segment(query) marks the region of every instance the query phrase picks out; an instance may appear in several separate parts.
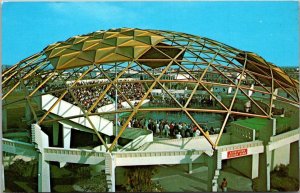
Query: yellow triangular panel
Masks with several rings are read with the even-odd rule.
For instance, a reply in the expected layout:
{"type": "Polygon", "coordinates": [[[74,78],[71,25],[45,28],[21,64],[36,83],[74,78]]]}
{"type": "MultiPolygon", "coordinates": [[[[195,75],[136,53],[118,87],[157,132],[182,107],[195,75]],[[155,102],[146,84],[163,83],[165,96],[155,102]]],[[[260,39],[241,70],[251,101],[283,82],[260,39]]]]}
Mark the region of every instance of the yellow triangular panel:
{"type": "Polygon", "coordinates": [[[102,32],[100,33],[95,33],[93,36],[93,38],[98,39],[103,39],[104,33],[102,32]]]}
{"type": "MultiPolygon", "coordinates": [[[[96,43],[96,44],[89,46],[91,47],[87,47],[81,50],[85,51],[94,50],[99,50],[97,49],[103,48],[103,43],[101,46],[101,43],[96,43]]],[[[106,47],[111,47],[113,46],[107,45],[105,44],[106,47]]]]}
{"type": "Polygon", "coordinates": [[[121,46],[119,47],[124,46],[143,46],[150,45],[139,41],[134,40],[130,40],[128,41],[123,43],[117,46],[121,46]]]}
{"type": "Polygon", "coordinates": [[[136,59],[147,51],[152,47],[150,46],[137,46],[135,47],[134,48],[134,58],[136,59]]]}
{"type": "Polygon", "coordinates": [[[165,38],[161,36],[151,36],[151,44],[154,45],[155,45],[160,42],[165,38]]]}
{"type": "Polygon", "coordinates": [[[125,36],[123,37],[118,37],[117,40],[117,44],[118,46],[126,42],[128,42],[128,41],[133,39],[134,38],[129,36],[125,36]]]}
{"type": "Polygon", "coordinates": [[[82,49],[83,50],[89,49],[90,48],[94,46],[95,45],[99,44],[100,41],[96,39],[92,40],[89,40],[84,42],[82,49]]]}
{"type": "Polygon", "coordinates": [[[81,36],[76,36],[74,41],[73,44],[76,44],[81,42],[89,38],[89,36],[84,37],[86,36],[80,37],[81,36]]]}
{"type": "Polygon", "coordinates": [[[110,54],[115,52],[115,48],[114,47],[112,48],[105,48],[99,49],[96,51],[95,60],[96,62],[100,60],[110,54]]]}
{"type": "Polygon", "coordinates": [[[118,32],[105,32],[103,38],[104,39],[105,39],[109,38],[117,33],[120,33],[118,32]]]}
{"type": "Polygon", "coordinates": [[[134,36],[139,36],[145,33],[145,31],[141,30],[134,30],[134,36]]]}
{"type": "Polygon", "coordinates": [[[57,69],[61,68],[61,66],[64,66],[66,62],[67,63],[70,59],[71,60],[75,58],[80,54],[78,53],[71,53],[69,54],[68,54],[61,56],[58,62],[56,68],[57,66],[57,69]]]}
{"type": "Polygon", "coordinates": [[[78,65],[82,65],[83,64],[88,65],[95,62],[101,63],[108,62],[128,61],[134,58],[137,58],[148,50],[150,49],[150,45],[155,45],[160,42],[165,38],[155,34],[148,31],[138,29],[126,28],[121,28],[119,29],[113,29],[106,31],[98,31],[84,35],[80,36],[75,36],[66,40],[65,42],[56,43],[47,47],[44,51],[45,55],[51,62],[54,67],[62,69],[65,68],[69,68],[71,64],[71,66],[76,67],[76,62],[79,62],[78,65]],[[87,61],[91,63],[83,62],[79,61],[81,60],[87,61]]]}
{"type": "Polygon", "coordinates": [[[49,58],[52,58],[60,55],[60,53],[61,53],[67,49],[68,48],[72,46],[70,45],[66,45],[68,46],[62,46],[54,48],[51,52],[49,56],[49,58]]]}
{"type": "Polygon", "coordinates": [[[55,43],[50,45],[44,50],[47,51],[51,50],[60,45],[60,43],[55,43]]]}
{"type": "Polygon", "coordinates": [[[130,58],[123,56],[120,55],[115,53],[111,53],[113,54],[108,55],[100,60],[99,60],[95,63],[103,63],[122,61],[131,61],[131,58],[130,58]]]}
{"type": "Polygon", "coordinates": [[[88,61],[80,59],[81,58],[73,58],[68,61],[63,64],[65,65],[60,65],[57,69],[61,70],[66,69],[77,67],[91,65],[92,63],[88,61]]]}
{"type": "Polygon", "coordinates": [[[78,53],[79,55],[80,51],[76,51],[71,49],[66,49],[64,50],[55,56],[60,56],[72,54],[75,53],[73,54],[78,53]]]}
{"type": "Polygon", "coordinates": [[[120,33],[123,34],[127,36],[134,36],[134,30],[128,30],[120,33]]]}
{"type": "Polygon", "coordinates": [[[123,32],[129,31],[134,29],[132,28],[121,28],[121,32],[120,30],[121,34],[123,32]]]}

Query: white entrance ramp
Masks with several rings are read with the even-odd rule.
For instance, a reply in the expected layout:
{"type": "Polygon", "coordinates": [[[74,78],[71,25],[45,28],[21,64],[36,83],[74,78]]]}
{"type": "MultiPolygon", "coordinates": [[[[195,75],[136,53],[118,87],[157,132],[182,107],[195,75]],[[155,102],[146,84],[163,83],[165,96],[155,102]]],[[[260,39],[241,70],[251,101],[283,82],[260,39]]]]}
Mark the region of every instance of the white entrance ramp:
{"type": "MultiPolygon", "coordinates": [[[[63,100],[61,100],[50,112],[61,117],[68,117],[80,115],[83,115],[84,113],[79,107],[63,100]]],[[[93,115],[95,116],[89,116],[90,119],[92,123],[97,130],[98,131],[104,134],[111,136],[113,135],[113,123],[110,121],[99,116],[93,115]]],[[[58,98],[52,95],[48,94],[42,96],[42,109],[48,111],[52,106],[58,99],[58,98]]],[[[82,125],[88,128],[93,129],[93,128],[89,121],[84,117],[80,117],[78,118],[74,118],[69,120],[82,125]]]]}

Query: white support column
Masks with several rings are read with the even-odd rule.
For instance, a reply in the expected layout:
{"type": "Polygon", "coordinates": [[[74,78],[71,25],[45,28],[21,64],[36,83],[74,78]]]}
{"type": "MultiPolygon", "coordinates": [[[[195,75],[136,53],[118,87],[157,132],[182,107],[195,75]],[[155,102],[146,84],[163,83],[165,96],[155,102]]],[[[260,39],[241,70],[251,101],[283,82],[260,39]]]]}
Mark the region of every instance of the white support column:
{"type": "Polygon", "coordinates": [[[188,173],[191,174],[192,174],[192,163],[191,161],[188,165],[188,173]]]}
{"type": "Polygon", "coordinates": [[[115,167],[116,169],[115,159],[114,155],[109,153],[105,155],[105,171],[106,177],[108,188],[108,192],[115,192],[115,167]]]}
{"type": "Polygon", "coordinates": [[[270,191],[270,186],[271,182],[270,181],[271,165],[272,161],[272,156],[273,150],[269,151],[269,147],[267,144],[266,149],[266,167],[267,165],[266,171],[267,169],[266,173],[267,171],[266,176],[266,191],[270,191]]]}
{"type": "Polygon", "coordinates": [[[2,132],[6,132],[7,130],[7,109],[6,108],[2,108],[2,132]]]}
{"type": "Polygon", "coordinates": [[[50,166],[48,162],[44,160],[44,157],[42,153],[39,153],[38,168],[38,192],[49,192],[51,191],[50,182],[50,166]]]}
{"type": "Polygon", "coordinates": [[[217,151],[214,151],[214,153],[210,158],[209,156],[207,160],[208,170],[208,176],[207,191],[210,192],[217,192],[218,190],[218,180],[221,168],[222,168],[222,163],[221,152],[217,151]]]}
{"type": "MultiPolygon", "coordinates": [[[[251,97],[253,93],[253,91],[252,90],[248,90],[248,96],[251,97]]],[[[250,89],[254,89],[254,84],[251,84],[251,85],[250,89]]]]}
{"type": "Polygon", "coordinates": [[[253,179],[257,177],[258,177],[259,169],[259,154],[257,153],[258,154],[253,154],[252,157],[252,173],[251,178],[253,179]]]}
{"type": "Polygon", "coordinates": [[[3,161],[1,165],[2,169],[1,167],[2,172],[0,173],[2,173],[1,177],[3,178],[1,178],[2,182],[1,185],[3,193],[5,189],[5,177],[4,168],[3,161]]]}
{"type": "Polygon", "coordinates": [[[277,121],[276,123],[276,118],[271,118],[272,122],[272,132],[273,130],[272,134],[273,136],[276,135],[276,131],[277,123],[276,125],[277,121]]]}
{"type": "Polygon", "coordinates": [[[232,87],[229,87],[227,91],[227,94],[231,94],[232,90],[232,87]]]}
{"type": "Polygon", "coordinates": [[[36,147],[40,153],[39,152],[38,163],[38,191],[41,192],[51,192],[50,181],[50,167],[49,163],[45,161],[44,156],[44,149],[45,147],[49,147],[49,140],[47,135],[41,130],[40,126],[36,124],[32,124],[32,142],[36,144],[36,147]]]}
{"type": "Polygon", "coordinates": [[[71,133],[72,127],[68,125],[64,124],[63,125],[63,147],[68,149],[70,148],[71,138],[71,133]]]}
{"type": "Polygon", "coordinates": [[[59,131],[59,123],[57,122],[53,122],[53,145],[56,146],[58,145],[59,131]]]}
{"type": "Polygon", "coordinates": [[[299,141],[297,141],[290,144],[290,157],[289,172],[288,170],[289,176],[290,176],[295,178],[299,180],[299,162],[300,158],[299,151],[300,150],[299,141]]]}
{"type": "MultiPolygon", "coordinates": [[[[274,94],[273,98],[275,101],[277,97],[274,95],[278,95],[278,88],[276,88],[273,93],[274,94]]],[[[273,102],[273,107],[275,107],[274,103],[273,102]]]]}
{"type": "MultiPolygon", "coordinates": [[[[63,145],[64,149],[69,149],[70,147],[71,139],[71,135],[72,127],[66,124],[63,124],[63,145]]],[[[66,162],[60,162],[60,168],[64,167],[66,164],[66,162]]]]}
{"type": "MultiPolygon", "coordinates": [[[[212,96],[210,94],[209,98],[210,102],[212,100],[212,96]]],[[[213,92],[213,86],[210,90],[210,92],[214,93],[213,92]]]]}

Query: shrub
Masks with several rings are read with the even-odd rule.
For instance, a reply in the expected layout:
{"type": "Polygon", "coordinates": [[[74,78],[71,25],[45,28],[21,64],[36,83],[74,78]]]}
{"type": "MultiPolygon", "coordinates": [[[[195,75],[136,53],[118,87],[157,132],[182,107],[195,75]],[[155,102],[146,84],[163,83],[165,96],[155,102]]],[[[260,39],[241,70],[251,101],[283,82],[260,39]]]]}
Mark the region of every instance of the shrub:
{"type": "Polygon", "coordinates": [[[125,174],[127,178],[127,182],[125,186],[126,191],[129,192],[162,192],[164,191],[160,184],[158,183],[154,183],[151,179],[154,174],[156,171],[155,167],[151,166],[141,166],[137,167],[128,167],[126,172],[125,173],[125,174]]]}
{"type": "Polygon", "coordinates": [[[85,179],[80,181],[76,183],[84,192],[106,192],[107,190],[107,186],[106,177],[103,171],[99,174],[101,175],[93,176],[89,179],[85,179]]]}

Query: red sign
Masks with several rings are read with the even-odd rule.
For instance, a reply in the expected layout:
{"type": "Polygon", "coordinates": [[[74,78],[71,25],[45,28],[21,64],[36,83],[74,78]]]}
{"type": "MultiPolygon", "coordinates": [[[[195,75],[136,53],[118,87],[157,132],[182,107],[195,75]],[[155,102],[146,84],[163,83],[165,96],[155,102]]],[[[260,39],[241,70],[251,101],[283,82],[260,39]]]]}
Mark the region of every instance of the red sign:
{"type": "Polygon", "coordinates": [[[229,151],[228,150],[227,155],[228,160],[230,158],[241,157],[247,155],[247,149],[240,149],[238,150],[229,151]]]}

